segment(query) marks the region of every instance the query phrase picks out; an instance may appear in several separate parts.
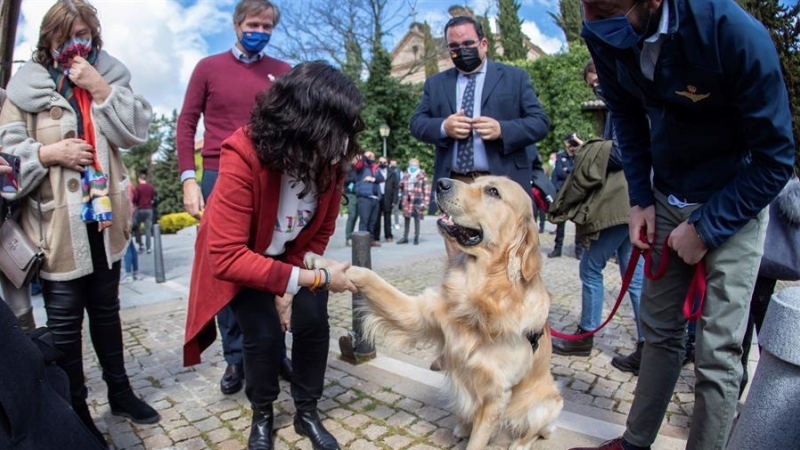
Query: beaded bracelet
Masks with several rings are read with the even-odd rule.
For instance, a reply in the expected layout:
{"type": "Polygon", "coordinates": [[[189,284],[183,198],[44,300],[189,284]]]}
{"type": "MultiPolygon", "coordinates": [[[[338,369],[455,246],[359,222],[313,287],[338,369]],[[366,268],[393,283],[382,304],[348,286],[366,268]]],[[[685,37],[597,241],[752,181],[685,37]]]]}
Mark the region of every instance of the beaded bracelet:
{"type": "Polygon", "coordinates": [[[321,287],[321,289],[327,290],[329,288],[331,281],[331,276],[329,270],[326,268],[320,268],[321,272],[323,272],[325,280],[321,287]]]}

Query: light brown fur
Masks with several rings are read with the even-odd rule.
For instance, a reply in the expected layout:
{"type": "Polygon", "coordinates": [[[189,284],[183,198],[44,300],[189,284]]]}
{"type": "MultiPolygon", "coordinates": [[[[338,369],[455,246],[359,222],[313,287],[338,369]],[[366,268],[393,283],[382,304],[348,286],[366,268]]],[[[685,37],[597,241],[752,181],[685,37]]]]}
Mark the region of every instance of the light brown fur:
{"type": "MultiPolygon", "coordinates": [[[[448,179],[449,190],[437,183],[439,207],[447,213],[454,224],[482,231],[482,240],[475,245],[465,245],[440,226],[444,238],[462,252],[450,260],[441,286],[426,289],[419,296],[409,296],[396,289],[371,270],[353,266],[348,271],[348,275],[368,301],[369,309],[365,326],[368,337],[383,336],[387,345],[398,347],[425,341],[437,345],[444,358],[443,370],[449,385],[453,411],[459,422],[455,432],[458,437],[470,436],[467,450],[485,449],[492,437],[503,429],[513,439],[509,448],[517,450],[528,449],[538,437],[547,437],[554,429],[553,423],[562,409],[563,402],[550,371],[551,337],[546,325],[550,300],[539,274],[541,264],[538,240],[530,197],[514,182],[504,177],[481,177],[471,185],[448,179]],[[533,352],[525,333],[543,331],[537,351],[533,352]]],[[[307,255],[308,267],[325,265],[325,260],[315,255],[307,255]]]]}

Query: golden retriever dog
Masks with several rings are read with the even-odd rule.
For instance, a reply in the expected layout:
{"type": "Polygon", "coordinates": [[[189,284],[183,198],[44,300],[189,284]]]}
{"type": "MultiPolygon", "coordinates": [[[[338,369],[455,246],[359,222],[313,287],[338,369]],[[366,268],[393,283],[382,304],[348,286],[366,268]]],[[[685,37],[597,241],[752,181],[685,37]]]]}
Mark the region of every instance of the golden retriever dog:
{"type": "MultiPolygon", "coordinates": [[[[454,432],[457,437],[469,437],[468,450],[484,450],[493,438],[503,432],[511,438],[510,450],[529,449],[538,437],[547,438],[554,430],[554,423],[563,406],[563,400],[550,372],[551,339],[547,323],[550,299],[539,275],[541,264],[538,235],[530,197],[518,184],[505,177],[479,177],[471,184],[449,179],[438,180],[436,187],[438,206],[444,214],[438,222],[439,230],[445,239],[461,252],[449,260],[442,285],[427,289],[417,297],[404,294],[369,269],[354,266],[348,269],[348,276],[366,298],[368,306],[365,328],[368,339],[383,336],[387,345],[398,347],[425,341],[436,345],[443,356],[443,370],[449,389],[452,410],[459,422],[454,432]]],[[[307,255],[307,267],[320,267],[326,263],[320,256],[307,255]]]]}

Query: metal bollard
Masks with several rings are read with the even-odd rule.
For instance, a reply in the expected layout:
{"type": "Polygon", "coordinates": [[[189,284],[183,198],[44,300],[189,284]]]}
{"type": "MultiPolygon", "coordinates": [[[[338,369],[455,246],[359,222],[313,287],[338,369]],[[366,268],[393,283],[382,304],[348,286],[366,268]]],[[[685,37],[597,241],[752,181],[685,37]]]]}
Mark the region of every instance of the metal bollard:
{"type": "Polygon", "coordinates": [[[163,257],[163,249],[161,239],[160,225],[157,223],[153,225],[153,227],[155,273],[156,283],[162,283],[166,281],[163,257]]]}
{"type": "MultiPolygon", "coordinates": [[[[339,339],[340,351],[343,359],[353,364],[363,363],[376,357],[376,351],[372,343],[363,338],[363,322],[365,311],[366,301],[361,293],[354,293],[352,297],[352,330],[339,339]]],[[[364,231],[360,231],[352,233],[352,265],[368,268],[371,268],[371,233],[364,231]]]]}

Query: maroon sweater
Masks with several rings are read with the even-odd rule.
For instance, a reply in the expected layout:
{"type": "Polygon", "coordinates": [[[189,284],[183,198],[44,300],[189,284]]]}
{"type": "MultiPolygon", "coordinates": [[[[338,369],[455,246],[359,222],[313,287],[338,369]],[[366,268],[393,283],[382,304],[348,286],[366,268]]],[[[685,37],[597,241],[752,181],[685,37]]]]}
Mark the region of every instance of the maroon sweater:
{"type": "Polygon", "coordinates": [[[153,199],[155,195],[155,189],[151,184],[147,183],[138,183],[134,189],[133,202],[137,209],[153,209],[153,199]]]}
{"type": "Polygon", "coordinates": [[[204,58],[196,66],[190,80],[177,124],[177,148],[180,174],[187,170],[195,170],[194,148],[197,125],[202,113],[205,129],[202,153],[204,169],[218,170],[221,143],[235,131],[249,122],[251,111],[258,94],[272,86],[274,79],[292,69],[288,64],[265,55],[258,61],[248,64],[238,61],[231,50],[204,58]]]}

